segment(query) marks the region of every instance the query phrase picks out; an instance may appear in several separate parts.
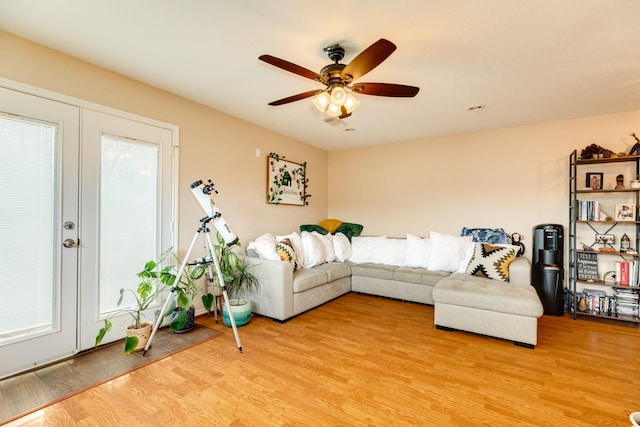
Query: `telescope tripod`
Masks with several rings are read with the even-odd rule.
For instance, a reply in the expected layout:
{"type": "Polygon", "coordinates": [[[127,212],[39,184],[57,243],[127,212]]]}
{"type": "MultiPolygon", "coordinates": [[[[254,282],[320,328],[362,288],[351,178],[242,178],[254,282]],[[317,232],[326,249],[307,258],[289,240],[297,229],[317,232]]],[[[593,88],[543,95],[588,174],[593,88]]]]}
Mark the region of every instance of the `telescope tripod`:
{"type": "MultiPolygon", "coordinates": [[[[206,248],[211,257],[205,256],[201,262],[208,264],[210,270],[212,262],[215,268],[217,277],[228,313],[230,321],[239,352],[242,353],[242,347],[234,317],[232,313],[230,304],[220,265],[210,238],[210,231],[207,225],[214,218],[210,216],[200,219],[201,225],[196,231],[171,288],[171,294],[168,296],[162,309],[156,320],[148,341],[143,352],[143,356],[146,354],[157,331],[164,318],[164,314],[171,300],[175,297],[176,285],[179,281],[186,267],[189,257],[199,235],[203,234],[206,248]]],[[[209,270],[209,277],[213,278],[213,272],[209,270]]]]}

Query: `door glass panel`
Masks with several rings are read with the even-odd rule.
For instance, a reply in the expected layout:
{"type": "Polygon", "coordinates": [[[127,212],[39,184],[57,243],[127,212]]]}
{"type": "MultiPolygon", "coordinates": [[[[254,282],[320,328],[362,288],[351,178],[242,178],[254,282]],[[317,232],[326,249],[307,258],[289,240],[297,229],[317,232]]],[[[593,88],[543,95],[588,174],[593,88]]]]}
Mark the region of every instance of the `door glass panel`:
{"type": "MultiPolygon", "coordinates": [[[[100,209],[100,246],[99,265],[100,299],[100,318],[117,309],[121,288],[137,289],[136,274],[142,270],[143,266],[140,261],[154,259],[158,245],[159,216],[158,201],[159,194],[158,165],[159,157],[158,145],[104,134],[101,139],[100,209]]],[[[120,307],[132,306],[135,302],[134,296],[128,291],[120,307]]]]}
{"type": "Polygon", "coordinates": [[[0,346],[58,329],[59,289],[59,251],[53,249],[59,218],[59,192],[56,184],[59,171],[56,167],[59,150],[56,138],[58,125],[42,122],[0,116],[0,225],[0,346]]]}

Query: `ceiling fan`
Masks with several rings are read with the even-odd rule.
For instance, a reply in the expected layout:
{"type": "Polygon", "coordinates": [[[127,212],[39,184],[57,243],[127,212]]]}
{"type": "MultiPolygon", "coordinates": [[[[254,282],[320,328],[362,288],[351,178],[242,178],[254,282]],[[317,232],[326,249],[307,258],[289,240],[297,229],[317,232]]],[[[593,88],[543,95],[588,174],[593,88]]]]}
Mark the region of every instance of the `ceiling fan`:
{"type": "Polygon", "coordinates": [[[385,39],[380,39],[367,48],[358,55],[348,64],[339,63],[344,57],[345,51],[338,43],[323,49],[334,63],[327,65],[318,73],[282,59],[269,55],[260,55],[259,59],[274,66],[325,85],[324,89],[311,90],[271,102],[267,105],[277,106],[311,97],[314,105],[321,111],[325,111],[330,117],[347,118],[360,103],[353,94],[359,94],[390,97],[414,97],[419,91],[419,87],[387,83],[354,83],[354,81],[372,70],[380,64],[394,52],[396,48],[395,44],[385,39]]]}

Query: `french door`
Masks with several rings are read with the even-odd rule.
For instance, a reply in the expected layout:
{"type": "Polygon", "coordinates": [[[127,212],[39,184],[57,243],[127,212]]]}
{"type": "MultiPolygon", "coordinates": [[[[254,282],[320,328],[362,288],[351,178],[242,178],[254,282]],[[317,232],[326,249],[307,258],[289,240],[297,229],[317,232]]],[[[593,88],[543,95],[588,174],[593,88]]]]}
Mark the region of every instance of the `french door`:
{"type": "Polygon", "coordinates": [[[76,351],[76,327],[78,254],[77,241],[79,200],[78,196],[79,108],[14,91],[0,88],[0,361],[0,377],[59,358],[71,355],[76,351]]]}
{"type": "MultiPolygon", "coordinates": [[[[166,129],[96,111],[84,110],[82,134],[83,143],[81,185],[82,203],[81,288],[80,349],[91,348],[105,317],[118,310],[118,301],[121,288],[136,290],[139,281],[136,274],[143,270],[144,264],[172,246],[173,213],[172,192],[172,132],[166,129]]],[[[113,326],[103,341],[108,342],[124,337],[124,327],[132,321],[127,314],[123,313],[111,319],[113,326]]],[[[158,301],[145,314],[145,320],[153,321],[155,312],[162,301],[158,301]]],[[[129,293],[120,307],[132,306],[134,300],[129,293]]]]}
{"type": "MultiPolygon", "coordinates": [[[[104,318],[116,310],[121,288],[136,289],[138,281],[135,273],[142,270],[145,262],[172,246],[174,240],[175,192],[175,165],[173,149],[177,129],[123,114],[112,114],[81,106],[76,106],[0,87],[0,362],[0,378],[91,348],[104,318]]],[[[126,315],[112,318],[114,326],[104,342],[121,339],[130,320],[126,315]]],[[[145,317],[153,321],[153,311],[161,305],[160,299],[145,317]]],[[[132,300],[124,300],[122,306],[132,305],[132,300]]]]}

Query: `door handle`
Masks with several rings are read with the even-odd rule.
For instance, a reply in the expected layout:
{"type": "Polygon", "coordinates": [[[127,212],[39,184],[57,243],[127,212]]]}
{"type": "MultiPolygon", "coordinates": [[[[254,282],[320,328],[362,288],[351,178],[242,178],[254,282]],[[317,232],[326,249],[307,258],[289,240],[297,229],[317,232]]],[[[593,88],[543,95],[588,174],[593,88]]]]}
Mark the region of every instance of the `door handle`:
{"type": "Polygon", "coordinates": [[[77,246],[77,242],[75,240],[71,239],[65,239],[63,242],[63,246],[66,248],[72,248],[77,246]]]}

